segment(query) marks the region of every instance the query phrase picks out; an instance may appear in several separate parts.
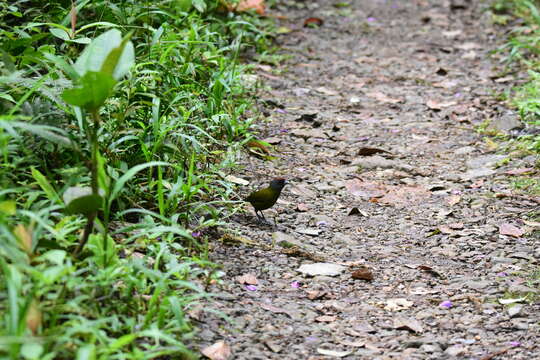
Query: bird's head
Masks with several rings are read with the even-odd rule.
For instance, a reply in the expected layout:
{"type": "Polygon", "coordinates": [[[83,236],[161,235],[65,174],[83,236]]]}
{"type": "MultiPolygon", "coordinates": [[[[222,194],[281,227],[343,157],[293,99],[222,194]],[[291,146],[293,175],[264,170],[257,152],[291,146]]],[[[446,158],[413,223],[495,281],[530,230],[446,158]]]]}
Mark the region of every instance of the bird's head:
{"type": "Polygon", "coordinates": [[[270,187],[271,189],[281,191],[285,185],[286,181],[284,178],[274,178],[270,183],[270,187]]]}

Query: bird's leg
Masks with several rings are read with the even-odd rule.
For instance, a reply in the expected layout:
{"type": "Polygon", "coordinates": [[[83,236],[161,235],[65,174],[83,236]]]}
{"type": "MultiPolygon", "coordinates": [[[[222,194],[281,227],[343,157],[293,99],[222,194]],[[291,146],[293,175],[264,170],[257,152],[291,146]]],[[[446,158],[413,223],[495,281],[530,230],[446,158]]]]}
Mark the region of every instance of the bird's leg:
{"type": "MultiPolygon", "coordinates": [[[[256,215],[258,220],[261,221],[262,221],[262,219],[260,215],[259,214],[260,211],[256,210],[255,209],[255,213],[256,215]]],[[[262,212],[261,213],[262,215],[262,212]]]]}
{"type": "Polygon", "coordinates": [[[260,211],[262,217],[265,223],[267,223],[267,221],[262,211],[260,211]]]}

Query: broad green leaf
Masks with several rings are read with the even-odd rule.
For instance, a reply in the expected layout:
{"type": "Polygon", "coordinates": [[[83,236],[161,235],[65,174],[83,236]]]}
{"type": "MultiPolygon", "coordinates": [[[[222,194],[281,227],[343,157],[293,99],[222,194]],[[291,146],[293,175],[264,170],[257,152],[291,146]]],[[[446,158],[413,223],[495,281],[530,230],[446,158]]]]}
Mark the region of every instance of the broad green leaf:
{"type": "Polygon", "coordinates": [[[54,250],[50,250],[37,258],[41,261],[48,261],[56,265],[62,265],[67,255],[66,251],[62,250],[58,250],[56,249],[54,250]]]}
{"type": "Polygon", "coordinates": [[[96,356],[95,345],[91,344],[87,344],[79,348],[78,352],[77,350],[76,360],[95,360],[96,356]]]}
{"type": "Polygon", "coordinates": [[[113,78],[117,80],[127,73],[131,67],[134,63],[134,51],[132,43],[129,40],[132,34],[131,32],[122,39],[121,44],[117,47],[111,50],[104,61],[100,71],[108,74],[113,76],[113,78]]]}
{"type": "Polygon", "coordinates": [[[77,214],[81,214],[87,216],[101,209],[103,203],[103,199],[101,196],[92,194],[74,199],[67,205],[66,210],[67,213],[72,215],[77,214]]]}
{"type": "Polygon", "coordinates": [[[64,202],[66,206],[72,201],[77,198],[78,198],[92,194],[92,190],[91,187],[87,186],[73,186],[75,187],[70,187],[64,192],[62,197],[64,202]]]}
{"type": "Polygon", "coordinates": [[[54,27],[50,27],[49,30],[54,36],[63,40],[71,40],[68,32],[67,32],[63,29],[54,27]]]}
{"type": "Polygon", "coordinates": [[[86,37],[79,37],[81,38],[76,38],[69,41],[81,44],[89,44],[91,43],[91,39],[86,37]]]}
{"type": "Polygon", "coordinates": [[[57,203],[62,204],[62,202],[59,196],[53,187],[44,175],[38,170],[34,168],[31,169],[32,175],[33,177],[41,188],[45,193],[50,200],[57,203]]]}
{"type": "Polygon", "coordinates": [[[117,79],[125,75],[134,62],[134,50],[133,45],[129,40],[129,35],[122,39],[120,30],[112,29],[94,39],[84,50],[77,60],[74,66],[75,70],[82,76],[88,72],[97,72],[101,71],[109,56],[115,49],[120,49],[118,54],[113,54],[108,62],[109,64],[105,65],[108,73],[117,79]],[[111,70],[111,64],[115,65],[111,70]]]}
{"type": "Polygon", "coordinates": [[[20,350],[20,353],[24,359],[31,360],[35,360],[40,359],[41,356],[44,350],[43,346],[39,343],[35,342],[27,342],[22,345],[22,346],[20,350]]]}
{"type": "Polygon", "coordinates": [[[5,201],[1,201],[0,204],[0,213],[2,213],[5,215],[14,215],[16,211],[16,203],[15,201],[7,200],[5,201]]]}
{"type": "Polygon", "coordinates": [[[64,202],[66,205],[66,212],[72,215],[77,214],[81,214],[87,216],[101,209],[103,203],[103,199],[100,195],[92,194],[92,191],[90,187],[70,187],[64,192],[63,197],[64,202]]]}
{"type": "Polygon", "coordinates": [[[192,4],[195,9],[202,13],[206,11],[206,1],[204,0],[192,0],[192,4]]]}
{"type": "Polygon", "coordinates": [[[94,112],[102,106],[110,95],[116,82],[111,75],[99,72],[89,71],[80,80],[81,87],[65,90],[62,94],[62,98],[69,104],[83,108],[90,112],[94,112]]]}

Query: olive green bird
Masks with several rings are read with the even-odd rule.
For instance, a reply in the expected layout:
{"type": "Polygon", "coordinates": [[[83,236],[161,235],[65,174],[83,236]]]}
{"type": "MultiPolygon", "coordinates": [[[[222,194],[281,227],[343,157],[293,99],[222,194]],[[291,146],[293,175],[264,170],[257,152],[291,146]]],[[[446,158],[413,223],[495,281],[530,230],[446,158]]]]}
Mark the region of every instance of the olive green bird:
{"type": "Polygon", "coordinates": [[[245,200],[250,203],[254,208],[258,219],[266,221],[266,220],[262,211],[271,208],[276,202],[279,197],[284,186],[286,182],[284,178],[276,178],[271,181],[269,187],[259,190],[250,194],[245,200]]]}

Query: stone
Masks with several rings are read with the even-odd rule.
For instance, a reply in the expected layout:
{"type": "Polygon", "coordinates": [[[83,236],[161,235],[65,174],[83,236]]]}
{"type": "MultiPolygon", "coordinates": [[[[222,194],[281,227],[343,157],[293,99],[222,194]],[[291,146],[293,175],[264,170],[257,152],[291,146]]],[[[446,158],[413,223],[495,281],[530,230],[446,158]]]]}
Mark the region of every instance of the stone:
{"type": "Polygon", "coordinates": [[[305,264],[300,266],[297,270],[298,271],[309,276],[316,276],[320,275],[327,276],[338,276],[344,271],[346,267],[341,265],[329,263],[315,263],[311,264],[305,264]]]}
{"type": "Polygon", "coordinates": [[[524,128],[524,124],[520,121],[517,114],[510,110],[493,119],[488,126],[488,130],[493,130],[501,132],[505,134],[509,134],[513,130],[518,130],[524,128]]]}

